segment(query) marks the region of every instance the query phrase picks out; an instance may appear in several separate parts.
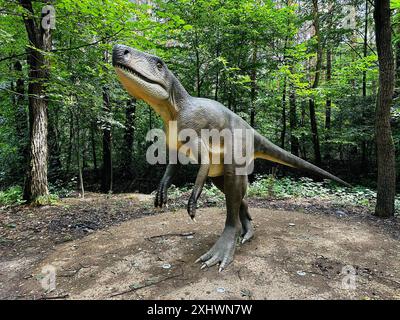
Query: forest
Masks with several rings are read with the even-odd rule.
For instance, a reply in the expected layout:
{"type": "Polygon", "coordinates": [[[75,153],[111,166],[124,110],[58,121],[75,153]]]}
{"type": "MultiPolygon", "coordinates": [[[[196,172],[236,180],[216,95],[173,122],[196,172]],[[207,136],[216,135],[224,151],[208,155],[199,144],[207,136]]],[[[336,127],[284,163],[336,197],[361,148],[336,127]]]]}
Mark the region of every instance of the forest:
{"type": "MultiPolygon", "coordinates": [[[[55,10],[42,15],[42,7],[52,1],[1,1],[1,73],[0,188],[20,187],[24,192],[24,199],[30,201],[54,193],[59,189],[86,189],[106,192],[153,191],[163,171],[147,164],[144,155],[149,144],[144,139],[149,128],[162,127],[161,121],[152,110],[140,101],[136,101],[120,87],[110,62],[110,51],[114,44],[121,43],[161,56],[191,95],[215,99],[231,109],[276,144],[307,160],[332,171],[354,184],[376,188],[377,174],[377,150],[375,142],[376,99],[379,86],[378,60],[373,13],[374,5],[371,1],[88,1],[55,1],[55,10]],[[34,123],[41,121],[36,137],[43,148],[35,151],[30,137],[34,123]],[[28,161],[34,151],[40,159],[34,176],[28,161]],[[46,32],[40,25],[40,17],[53,24],[46,32]],[[31,110],[37,102],[38,114],[30,114],[31,110]],[[27,60],[30,56],[38,63],[34,65],[27,60]]],[[[396,61],[400,61],[397,2],[392,0],[393,18],[392,27],[396,61]]],[[[396,91],[390,115],[394,147],[398,146],[399,139],[396,91]]],[[[259,162],[255,174],[266,174],[274,171],[272,165],[259,162]]],[[[192,183],[191,169],[187,167],[186,178],[179,179],[181,184],[192,183]]]]}
{"type": "MultiPolygon", "coordinates": [[[[356,207],[371,216],[395,219],[400,212],[399,184],[395,182],[400,162],[400,103],[400,0],[134,0],[0,0],[0,210],[0,220],[7,231],[0,235],[0,245],[12,245],[10,233],[18,224],[8,222],[5,212],[62,206],[69,215],[69,204],[64,207],[63,200],[99,197],[118,203],[113,196],[134,194],[153,195],[165,170],[165,165],[151,165],[146,160],[146,151],[152,142],[145,139],[149,130],[163,127],[162,119],[144,101],[135,99],[121,86],[112,64],[112,48],[118,43],[161,57],[191,96],[216,100],[237,114],[276,145],[330,172],[351,184],[352,188],[344,188],[272,162],[256,160],[254,173],[250,175],[249,197],[271,199],[281,204],[282,199],[334,199],[334,212],[342,212],[341,205],[356,207]]],[[[180,201],[194,183],[198,169],[194,164],[182,168],[175,179],[170,200],[180,201]]],[[[222,205],[223,199],[215,188],[207,183],[202,206],[222,205]]],[[[106,226],[113,212],[94,227],[86,224],[77,237],[106,226]]],[[[40,216],[52,226],[51,217],[40,216]]],[[[317,211],[326,207],[317,205],[317,211]]]]}

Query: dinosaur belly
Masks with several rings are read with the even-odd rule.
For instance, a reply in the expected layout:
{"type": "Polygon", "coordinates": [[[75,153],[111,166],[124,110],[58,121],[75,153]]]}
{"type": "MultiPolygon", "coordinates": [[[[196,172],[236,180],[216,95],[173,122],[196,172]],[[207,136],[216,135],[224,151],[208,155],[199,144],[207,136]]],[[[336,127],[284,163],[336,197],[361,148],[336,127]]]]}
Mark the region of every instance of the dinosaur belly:
{"type": "Polygon", "coordinates": [[[224,165],[222,164],[211,164],[210,169],[208,175],[210,177],[215,177],[222,176],[224,173],[224,165]]]}

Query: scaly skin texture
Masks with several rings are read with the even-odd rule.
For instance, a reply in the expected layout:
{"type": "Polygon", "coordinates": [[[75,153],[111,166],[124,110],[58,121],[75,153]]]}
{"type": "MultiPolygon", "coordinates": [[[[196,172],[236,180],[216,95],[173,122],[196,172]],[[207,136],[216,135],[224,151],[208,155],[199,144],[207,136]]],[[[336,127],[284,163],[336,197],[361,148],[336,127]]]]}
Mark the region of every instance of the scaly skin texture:
{"type": "MultiPolygon", "coordinates": [[[[247,175],[238,175],[237,169],[243,167],[233,158],[231,163],[225,164],[223,160],[226,155],[223,147],[210,146],[210,141],[202,140],[201,129],[214,129],[221,133],[226,129],[232,132],[239,129],[251,131],[254,137],[254,153],[251,158],[261,158],[304,170],[335,181],[348,186],[348,184],[335,176],[289,153],[273,144],[267,139],[259,134],[241,118],[218,102],[208,99],[198,98],[190,96],[178,80],[160,58],[122,45],[116,45],[113,50],[113,64],[121,82],[127,91],[137,99],[142,99],[150,105],[162,118],[167,132],[167,143],[169,148],[178,150],[183,145],[177,138],[180,131],[184,129],[193,129],[197,134],[197,140],[191,142],[199,148],[204,147],[210,159],[220,158],[220,162],[204,161],[200,154],[199,159],[200,166],[193,190],[189,200],[187,209],[191,218],[195,219],[196,205],[207,177],[211,177],[212,182],[225,194],[227,213],[225,227],[220,237],[211,249],[196,261],[203,263],[202,268],[209,267],[220,263],[220,272],[229,265],[233,260],[237,238],[242,236],[242,243],[249,241],[254,235],[247,203],[244,198],[247,190],[247,175]],[[168,125],[170,121],[176,121],[176,128],[170,129],[168,125]]],[[[158,188],[155,200],[155,207],[161,207],[167,203],[167,191],[175,174],[179,168],[179,164],[169,164],[158,188]]],[[[246,152],[246,141],[242,141],[242,153],[246,152]]]]}

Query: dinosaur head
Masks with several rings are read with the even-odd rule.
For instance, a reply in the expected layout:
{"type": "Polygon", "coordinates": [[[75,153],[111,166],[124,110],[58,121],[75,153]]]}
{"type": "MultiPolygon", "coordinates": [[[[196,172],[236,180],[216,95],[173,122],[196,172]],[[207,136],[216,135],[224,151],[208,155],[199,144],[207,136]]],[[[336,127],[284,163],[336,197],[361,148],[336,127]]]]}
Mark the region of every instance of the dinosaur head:
{"type": "Polygon", "coordinates": [[[130,47],[122,45],[115,45],[113,49],[112,61],[121,82],[125,88],[132,96],[145,101],[151,105],[161,105],[168,101],[171,95],[173,81],[174,77],[165,64],[160,58],[134,49],[130,47]]]}

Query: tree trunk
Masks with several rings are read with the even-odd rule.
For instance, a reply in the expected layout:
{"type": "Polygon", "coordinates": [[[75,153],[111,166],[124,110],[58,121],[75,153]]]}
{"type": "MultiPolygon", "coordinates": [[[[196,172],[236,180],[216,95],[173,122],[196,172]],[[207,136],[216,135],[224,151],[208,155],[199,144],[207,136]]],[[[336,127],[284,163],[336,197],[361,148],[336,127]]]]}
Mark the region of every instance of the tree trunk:
{"type": "Polygon", "coordinates": [[[299,143],[298,139],[294,133],[296,131],[297,127],[297,117],[296,94],[296,90],[293,83],[290,84],[289,103],[289,108],[290,106],[289,114],[290,136],[291,153],[297,156],[299,155],[299,143]]]}
{"type": "Polygon", "coordinates": [[[61,148],[59,138],[58,110],[57,109],[52,112],[49,112],[49,122],[48,127],[49,137],[48,141],[49,155],[49,173],[48,175],[50,180],[56,180],[59,176],[62,170],[61,153],[61,148]]]}
{"type": "Polygon", "coordinates": [[[66,170],[67,174],[69,174],[71,165],[72,153],[73,142],[74,130],[74,123],[73,112],[71,108],[69,110],[70,117],[69,118],[69,136],[67,154],[67,163],[66,170]]]}
{"type": "Polygon", "coordinates": [[[94,121],[92,121],[90,130],[91,132],[91,142],[92,152],[92,156],[93,166],[96,173],[98,168],[97,164],[96,145],[96,141],[95,137],[97,129],[96,122],[94,121]]]}
{"type": "Polygon", "coordinates": [[[281,104],[282,110],[282,120],[281,139],[281,148],[284,149],[285,147],[285,141],[287,124],[286,115],[286,98],[287,80],[285,76],[284,83],[282,97],[282,106],[281,104]]]}
{"type": "MultiPolygon", "coordinates": [[[[104,193],[108,193],[112,191],[112,176],[113,172],[112,167],[112,140],[111,127],[110,123],[106,121],[103,125],[103,165],[102,172],[103,170],[102,179],[102,188],[101,188],[104,193]]],[[[103,109],[108,116],[111,112],[111,107],[109,93],[108,88],[104,87],[103,90],[103,109]]]]}
{"type": "MultiPolygon", "coordinates": [[[[326,100],[325,121],[326,136],[325,137],[327,143],[326,160],[329,166],[330,161],[331,159],[330,146],[329,141],[331,137],[330,135],[331,125],[331,115],[332,101],[329,95],[326,100]]],[[[331,80],[332,76],[332,49],[328,48],[326,53],[327,57],[326,74],[326,82],[329,84],[331,80]]]]}
{"type": "MultiPolygon", "coordinates": [[[[319,15],[318,0],[313,0],[313,15],[315,32],[315,36],[317,40],[317,59],[316,64],[314,81],[312,85],[312,89],[318,88],[320,78],[320,74],[322,65],[322,48],[320,34],[320,24],[319,15]]],[[[314,98],[312,97],[309,101],[309,107],[311,128],[312,138],[314,150],[314,159],[317,166],[321,166],[321,158],[320,145],[316,115],[315,107],[316,107],[314,98]]]]}
{"type": "MultiPolygon", "coordinates": [[[[50,30],[44,30],[40,22],[34,20],[35,13],[33,9],[31,0],[20,0],[19,3],[30,14],[24,14],[23,18],[29,41],[30,46],[27,50],[27,60],[29,67],[29,83],[28,87],[29,103],[30,144],[29,153],[29,166],[24,191],[24,199],[30,202],[35,202],[39,197],[48,195],[47,165],[48,151],[47,141],[48,127],[48,122],[47,113],[48,103],[46,93],[46,84],[49,78],[49,62],[44,53],[51,50],[52,44],[50,30]]],[[[48,1],[42,1],[44,4],[48,1]]]]}
{"type": "Polygon", "coordinates": [[[377,156],[378,175],[377,184],[377,201],[375,210],[375,214],[380,217],[389,217],[394,215],[394,205],[396,189],[395,153],[390,122],[390,110],[393,102],[394,84],[394,61],[392,45],[391,23],[390,0],[375,0],[375,10],[374,14],[376,38],[379,66],[379,86],[376,110],[376,134],[377,156]]]}
{"type": "MultiPolygon", "coordinates": [[[[400,98],[400,41],[398,40],[395,47],[396,52],[395,56],[396,62],[395,81],[395,88],[394,99],[396,99],[396,100],[400,98]]],[[[400,34],[400,24],[397,24],[395,31],[398,34],[400,34]]]]}
{"type": "MultiPolygon", "coordinates": [[[[25,88],[24,79],[22,73],[22,66],[20,62],[16,61],[13,66],[15,71],[19,76],[16,82],[15,90],[16,94],[15,94],[13,99],[13,103],[15,110],[14,120],[15,122],[15,127],[18,140],[18,163],[16,164],[16,168],[17,172],[25,173],[27,169],[27,161],[29,153],[27,141],[28,139],[28,118],[26,110],[25,99],[25,88]]],[[[18,178],[23,178],[23,175],[19,175],[18,178]]]]}
{"type": "Polygon", "coordinates": [[[256,110],[255,107],[255,102],[257,95],[257,71],[256,67],[257,59],[257,47],[258,46],[254,45],[252,56],[252,69],[250,77],[251,81],[251,101],[250,120],[250,124],[254,129],[255,123],[256,110]]]}
{"type": "Polygon", "coordinates": [[[127,105],[125,112],[126,113],[125,126],[124,142],[124,146],[122,154],[122,163],[124,170],[123,174],[129,178],[131,178],[134,172],[133,167],[132,157],[133,153],[134,131],[136,106],[136,99],[132,99],[128,100],[127,105]]]}
{"type": "MultiPolygon", "coordinates": [[[[370,0],[366,0],[365,3],[365,11],[364,32],[363,55],[364,58],[366,58],[368,53],[368,14],[369,8],[368,1],[370,0]]],[[[364,171],[368,170],[367,144],[367,141],[363,138],[361,142],[361,167],[364,168],[364,171]]],[[[362,80],[362,94],[364,105],[364,106],[368,105],[366,104],[367,92],[367,70],[363,71],[362,80]]],[[[362,124],[365,125],[365,115],[364,108],[362,108],[362,124]]]]}
{"type": "Polygon", "coordinates": [[[82,171],[83,171],[82,150],[83,147],[81,141],[80,137],[81,135],[81,128],[79,118],[80,120],[79,107],[80,106],[76,106],[76,122],[75,141],[75,145],[76,159],[78,171],[78,187],[81,193],[81,197],[84,198],[85,196],[84,184],[82,171]]]}

